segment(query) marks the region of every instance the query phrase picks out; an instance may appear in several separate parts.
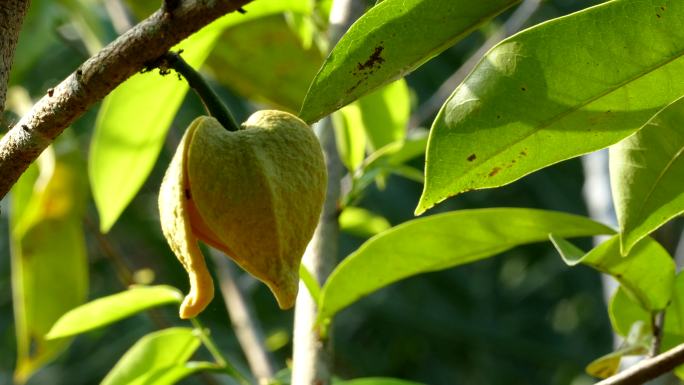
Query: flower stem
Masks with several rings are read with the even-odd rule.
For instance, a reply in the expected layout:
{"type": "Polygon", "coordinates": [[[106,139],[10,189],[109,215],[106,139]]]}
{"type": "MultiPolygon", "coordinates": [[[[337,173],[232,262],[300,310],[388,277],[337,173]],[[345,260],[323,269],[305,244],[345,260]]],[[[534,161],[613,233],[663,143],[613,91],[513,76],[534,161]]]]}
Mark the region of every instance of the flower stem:
{"type": "Polygon", "coordinates": [[[163,59],[166,64],[184,77],[190,86],[201,100],[208,113],[219,121],[223,127],[230,131],[238,131],[239,127],[227,106],[222,102],[218,96],[201,75],[180,56],[180,52],[168,52],[163,59]]]}
{"type": "Polygon", "coordinates": [[[200,339],[203,344],[211,354],[217,364],[223,368],[226,373],[237,381],[241,385],[252,385],[248,379],[243,375],[231,364],[227,361],[210,336],[207,329],[202,325],[198,318],[191,318],[190,321],[197,332],[200,339]]]}

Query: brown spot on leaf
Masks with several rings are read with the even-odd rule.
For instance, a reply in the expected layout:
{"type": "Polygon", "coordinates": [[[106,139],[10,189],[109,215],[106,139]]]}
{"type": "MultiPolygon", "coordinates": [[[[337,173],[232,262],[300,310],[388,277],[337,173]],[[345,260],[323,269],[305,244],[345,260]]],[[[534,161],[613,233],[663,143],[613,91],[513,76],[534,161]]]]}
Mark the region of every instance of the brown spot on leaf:
{"type": "Polygon", "coordinates": [[[48,96],[51,97],[52,97],[54,93],[54,89],[53,88],[49,88],[47,91],[48,96]]]}
{"type": "Polygon", "coordinates": [[[364,63],[357,63],[357,71],[363,71],[367,69],[372,69],[377,66],[380,66],[385,60],[381,55],[384,48],[381,41],[381,45],[376,46],[373,53],[371,55],[364,63]]]}
{"type": "Polygon", "coordinates": [[[526,150],[522,150],[521,152],[520,150],[520,155],[523,156],[527,156],[527,154],[526,150]]]}
{"type": "Polygon", "coordinates": [[[496,175],[501,169],[500,167],[494,167],[490,173],[489,172],[489,177],[492,177],[496,175]]]}
{"type": "Polygon", "coordinates": [[[474,154],[472,154],[469,156],[468,156],[467,160],[471,162],[475,160],[476,158],[476,154],[472,153],[474,154]]]}

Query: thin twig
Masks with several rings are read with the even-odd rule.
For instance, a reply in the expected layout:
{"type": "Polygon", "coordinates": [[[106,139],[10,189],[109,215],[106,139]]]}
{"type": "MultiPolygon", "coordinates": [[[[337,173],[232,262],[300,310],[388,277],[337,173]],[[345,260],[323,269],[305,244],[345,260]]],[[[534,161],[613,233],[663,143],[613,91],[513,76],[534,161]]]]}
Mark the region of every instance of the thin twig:
{"type": "Polygon", "coordinates": [[[259,322],[255,315],[250,303],[246,299],[242,289],[236,282],[234,270],[226,258],[213,250],[210,254],[217,272],[221,291],[229,314],[234,331],[245,355],[252,373],[260,384],[267,384],[275,375],[273,360],[266,348],[264,336],[259,322]]]}
{"type": "Polygon", "coordinates": [[[413,128],[418,127],[437,113],[445,101],[454,90],[465,78],[486,53],[490,49],[502,40],[512,35],[522,29],[532,15],[534,14],[541,4],[541,0],[525,0],[515,11],[498,31],[488,38],[482,46],[446,80],[442,84],[430,98],[420,105],[410,120],[409,127],[413,128]]]}
{"type": "Polygon", "coordinates": [[[648,381],[656,378],[671,371],[678,366],[684,363],[684,343],[672,349],[653,358],[646,359],[611,377],[595,384],[596,385],[641,385],[648,381]]]}
{"type": "Polygon", "coordinates": [[[31,112],[23,117],[0,141],[0,200],[4,197],[21,174],[62,131],[94,104],[103,98],[126,79],[146,67],[146,65],[162,56],[172,47],[182,40],[219,17],[234,11],[252,0],[186,0],[173,9],[172,14],[158,11],[128,31],[88,60],[35,104],[31,112]]]}
{"type": "Polygon", "coordinates": [[[191,318],[190,320],[198,334],[198,336],[203,344],[211,354],[217,364],[223,368],[226,374],[230,375],[234,379],[241,385],[251,385],[250,381],[227,360],[210,337],[209,332],[201,323],[198,318],[191,318]]]}
{"type": "Polygon", "coordinates": [[[663,335],[664,326],[665,318],[665,311],[659,311],[651,315],[652,336],[653,336],[651,345],[649,351],[649,357],[654,357],[660,354],[663,335]]]}

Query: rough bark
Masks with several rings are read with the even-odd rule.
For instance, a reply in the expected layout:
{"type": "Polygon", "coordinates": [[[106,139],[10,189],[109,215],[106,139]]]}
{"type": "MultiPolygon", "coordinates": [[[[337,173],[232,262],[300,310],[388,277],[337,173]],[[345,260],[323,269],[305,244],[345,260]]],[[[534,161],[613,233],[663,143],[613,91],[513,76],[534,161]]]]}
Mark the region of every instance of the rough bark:
{"type": "Polygon", "coordinates": [[[77,68],[74,72],[40,99],[34,106],[30,113],[23,117],[0,141],[0,199],[2,199],[21,174],[61,132],[95,103],[102,99],[116,87],[132,75],[144,68],[146,64],[160,57],[176,44],[222,15],[236,10],[252,0],[185,0],[173,9],[160,10],[128,31],[77,68]]]}
{"type": "Polygon", "coordinates": [[[4,106],[6,97],[7,85],[17,42],[22,23],[28,9],[30,0],[2,0],[0,3],[0,112],[4,111],[4,106]]]}

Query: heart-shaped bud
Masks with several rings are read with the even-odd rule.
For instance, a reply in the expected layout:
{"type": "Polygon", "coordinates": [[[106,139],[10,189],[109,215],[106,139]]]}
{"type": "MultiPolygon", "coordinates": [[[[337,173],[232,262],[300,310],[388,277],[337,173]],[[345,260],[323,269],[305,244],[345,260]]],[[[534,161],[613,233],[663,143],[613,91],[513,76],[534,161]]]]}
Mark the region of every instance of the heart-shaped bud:
{"type": "Polygon", "coordinates": [[[160,217],[163,232],[170,246],[188,273],[190,281],[190,291],[181,305],[180,318],[192,318],[204,309],[213,298],[214,286],[197,242],[201,240],[225,253],[243,268],[268,286],[283,309],[293,307],[297,292],[300,260],[317,224],[325,196],[326,182],[326,168],[321,148],[312,130],[299,118],[281,111],[258,111],[242,124],[242,129],[235,132],[226,131],[213,117],[198,117],[188,128],[172,160],[162,183],[159,196],[160,217]]]}

